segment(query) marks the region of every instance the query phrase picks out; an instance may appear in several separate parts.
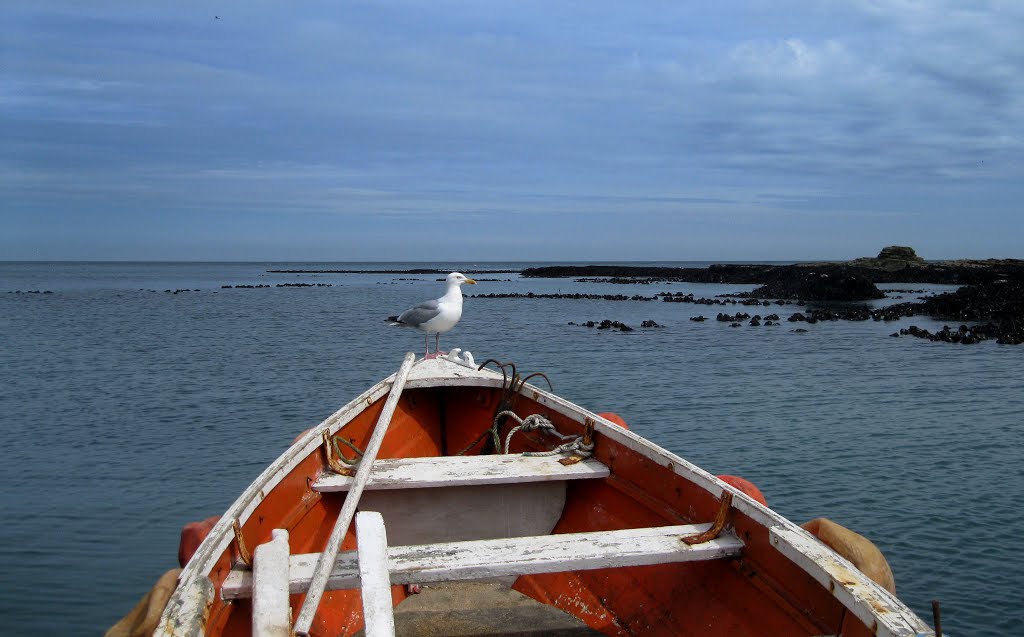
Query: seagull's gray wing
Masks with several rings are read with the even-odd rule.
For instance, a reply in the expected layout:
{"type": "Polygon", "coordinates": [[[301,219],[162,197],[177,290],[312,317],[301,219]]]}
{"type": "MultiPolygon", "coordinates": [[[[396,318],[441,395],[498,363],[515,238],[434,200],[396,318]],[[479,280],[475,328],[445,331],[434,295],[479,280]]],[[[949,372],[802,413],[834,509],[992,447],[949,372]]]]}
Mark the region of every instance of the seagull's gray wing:
{"type": "Polygon", "coordinates": [[[416,327],[434,318],[440,314],[440,308],[438,300],[430,300],[419,304],[407,310],[398,316],[398,322],[405,325],[416,327]]]}

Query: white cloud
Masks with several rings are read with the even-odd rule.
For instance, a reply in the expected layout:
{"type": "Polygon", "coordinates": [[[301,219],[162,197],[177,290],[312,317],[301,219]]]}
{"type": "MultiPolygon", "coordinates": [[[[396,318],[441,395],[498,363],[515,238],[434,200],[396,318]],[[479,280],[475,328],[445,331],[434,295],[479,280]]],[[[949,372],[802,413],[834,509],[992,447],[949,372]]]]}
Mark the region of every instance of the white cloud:
{"type": "Polygon", "coordinates": [[[739,74],[747,74],[769,78],[776,77],[796,79],[801,78],[812,78],[845,65],[848,61],[848,56],[843,45],[836,41],[828,41],[817,47],[798,38],[787,38],[779,40],[761,40],[740,42],[731,50],[729,57],[730,63],[739,74]]]}

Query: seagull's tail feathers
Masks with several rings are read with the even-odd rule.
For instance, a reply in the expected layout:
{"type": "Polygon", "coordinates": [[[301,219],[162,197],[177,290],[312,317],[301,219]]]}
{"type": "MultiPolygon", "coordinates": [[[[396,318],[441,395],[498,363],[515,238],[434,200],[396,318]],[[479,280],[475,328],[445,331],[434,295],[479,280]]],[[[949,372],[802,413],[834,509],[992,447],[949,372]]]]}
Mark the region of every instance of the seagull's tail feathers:
{"type": "Polygon", "coordinates": [[[385,319],[385,322],[388,322],[390,326],[404,326],[404,324],[400,321],[398,316],[390,316],[385,319]]]}

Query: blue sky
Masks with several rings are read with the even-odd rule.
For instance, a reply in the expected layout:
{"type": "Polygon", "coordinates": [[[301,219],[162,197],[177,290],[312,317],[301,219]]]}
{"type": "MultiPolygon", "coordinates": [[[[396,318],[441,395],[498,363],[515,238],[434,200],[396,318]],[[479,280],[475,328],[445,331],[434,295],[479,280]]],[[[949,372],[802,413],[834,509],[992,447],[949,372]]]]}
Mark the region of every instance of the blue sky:
{"type": "Polygon", "coordinates": [[[4,0],[0,19],[0,259],[455,260],[711,260],[849,258],[870,255],[889,244],[913,245],[924,258],[1024,257],[1024,2],[919,0],[672,2],[277,2],[249,1],[147,3],[4,0]]]}

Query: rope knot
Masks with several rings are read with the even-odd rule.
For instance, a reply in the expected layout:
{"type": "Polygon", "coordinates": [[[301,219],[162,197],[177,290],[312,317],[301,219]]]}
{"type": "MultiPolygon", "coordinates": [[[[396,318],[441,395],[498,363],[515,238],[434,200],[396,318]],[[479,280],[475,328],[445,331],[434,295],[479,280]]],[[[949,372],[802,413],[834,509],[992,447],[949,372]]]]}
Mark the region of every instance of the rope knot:
{"type": "Polygon", "coordinates": [[[513,412],[505,410],[495,415],[495,430],[501,417],[507,417],[515,420],[518,424],[510,430],[505,439],[504,450],[499,446],[498,450],[502,453],[509,453],[511,439],[517,431],[523,431],[540,430],[544,433],[562,440],[562,444],[548,451],[540,452],[524,452],[524,456],[540,457],[567,454],[573,457],[571,461],[576,462],[586,458],[591,457],[594,446],[590,430],[583,436],[564,435],[559,432],[551,421],[543,415],[535,414],[522,418],[513,412]]]}

